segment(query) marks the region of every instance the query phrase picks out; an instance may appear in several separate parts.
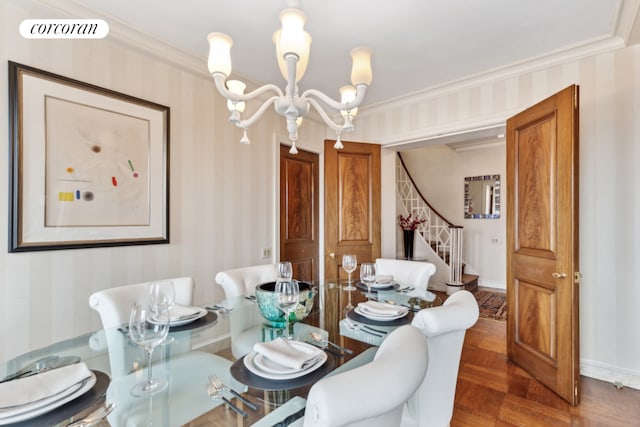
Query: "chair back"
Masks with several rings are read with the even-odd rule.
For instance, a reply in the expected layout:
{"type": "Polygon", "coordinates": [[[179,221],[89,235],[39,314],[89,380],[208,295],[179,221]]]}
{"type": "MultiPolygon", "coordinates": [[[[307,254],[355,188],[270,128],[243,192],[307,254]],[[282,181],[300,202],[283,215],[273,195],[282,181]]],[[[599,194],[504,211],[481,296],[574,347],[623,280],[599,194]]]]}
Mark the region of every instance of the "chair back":
{"type": "Polygon", "coordinates": [[[427,344],[420,330],[410,325],[405,325],[394,330],[384,341],[371,362],[348,371],[322,379],[313,385],[308,395],[304,420],[304,426],[354,426],[380,427],[399,426],[405,401],[412,396],[421,383],[427,369],[428,357],[427,344]]]}
{"type": "Polygon", "coordinates": [[[256,286],[263,283],[272,282],[276,280],[276,273],[274,264],[264,264],[228,270],[220,272],[215,276],[215,281],[224,289],[226,299],[247,295],[254,295],[256,286]]]}
{"type": "Polygon", "coordinates": [[[474,295],[464,289],[449,296],[442,306],[424,309],[415,314],[412,325],[421,330],[426,338],[429,355],[429,362],[426,374],[421,384],[416,392],[408,401],[403,415],[402,426],[432,426],[441,427],[448,426],[452,417],[457,379],[462,348],[466,331],[476,323],[479,315],[479,308],[474,295]]]}
{"type": "MultiPolygon", "coordinates": [[[[89,297],[89,305],[99,313],[102,323],[104,329],[117,327],[128,322],[132,306],[137,302],[144,302],[148,298],[150,282],[128,285],[106,289],[96,292],[89,297]]],[[[162,279],[173,281],[175,290],[175,300],[176,304],[185,305],[191,305],[193,296],[194,282],[191,277],[179,277],[181,278],[162,279]]]]}
{"type": "Polygon", "coordinates": [[[435,265],[431,263],[426,262],[402,260],[379,258],[376,261],[376,266],[377,274],[382,275],[392,275],[395,281],[402,285],[415,287],[416,289],[427,290],[428,284],[431,277],[436,271],[435,265]]]}

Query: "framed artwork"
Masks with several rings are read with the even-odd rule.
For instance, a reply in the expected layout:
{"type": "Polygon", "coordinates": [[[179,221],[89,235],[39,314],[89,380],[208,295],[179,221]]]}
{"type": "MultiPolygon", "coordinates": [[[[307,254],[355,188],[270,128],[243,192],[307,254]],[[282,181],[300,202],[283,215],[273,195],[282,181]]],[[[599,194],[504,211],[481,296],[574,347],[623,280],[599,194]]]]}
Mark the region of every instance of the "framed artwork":
{"type": "Polygon", "coordinates": [[[169,108],[144,100],[9,61],[9,128],[10,132],[9,251],[13,252],[143,244],[169,243],[169,108]]]}

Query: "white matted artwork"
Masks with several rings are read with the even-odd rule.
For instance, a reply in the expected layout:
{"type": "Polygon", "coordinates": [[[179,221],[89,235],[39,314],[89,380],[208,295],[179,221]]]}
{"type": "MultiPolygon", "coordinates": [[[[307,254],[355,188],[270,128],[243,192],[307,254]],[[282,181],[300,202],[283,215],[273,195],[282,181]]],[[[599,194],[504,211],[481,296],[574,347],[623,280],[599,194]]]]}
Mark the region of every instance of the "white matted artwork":
{"type": "Polygon", "coordinates": [[[10,63],[10,129],[12,140],[10,251],[42,250],[135,244],[168,243],[168,130],[169,108],[136,98],[15,63],[10,63]]]}

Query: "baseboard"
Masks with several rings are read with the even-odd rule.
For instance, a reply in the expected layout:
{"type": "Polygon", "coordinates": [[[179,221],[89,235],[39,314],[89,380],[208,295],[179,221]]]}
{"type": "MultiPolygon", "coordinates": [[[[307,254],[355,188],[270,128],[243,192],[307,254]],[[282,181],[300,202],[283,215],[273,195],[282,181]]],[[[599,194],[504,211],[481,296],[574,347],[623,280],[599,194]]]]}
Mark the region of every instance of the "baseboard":
{"type": "Polygon", "coordinates": [[[505,282],[493,281],[488,280],[484,280],[480,277],[478,280],[478,286],[480,287],[493,288],[495,289],[506,290],[506,286],[505,282]]]}
{"type": "Polygon", "coordinates": [[[611,383],[613,384],[640,390],[640,372],[625,369],[590,360],[581,359],[580,374],[587,377],[611,383]]]}

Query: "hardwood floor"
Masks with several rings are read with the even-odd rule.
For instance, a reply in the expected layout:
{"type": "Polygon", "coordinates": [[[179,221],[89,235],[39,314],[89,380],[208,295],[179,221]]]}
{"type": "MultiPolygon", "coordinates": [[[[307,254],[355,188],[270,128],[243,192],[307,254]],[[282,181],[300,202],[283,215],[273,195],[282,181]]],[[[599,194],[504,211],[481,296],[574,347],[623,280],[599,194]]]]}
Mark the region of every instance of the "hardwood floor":
{"type": "Polygon", "coordinates": [[[611,384],[582,376],[581,381],[582,390],[581,403],[574,408],[534,379],[522,369],[507,360],[506,351],[506,322],[479,319],[478,323],[467,332],[462,354],[455,400],[455,406],[451,426],[636,426],[640,425],[640,391],[628,388],[618,389],[611,384]]]}

